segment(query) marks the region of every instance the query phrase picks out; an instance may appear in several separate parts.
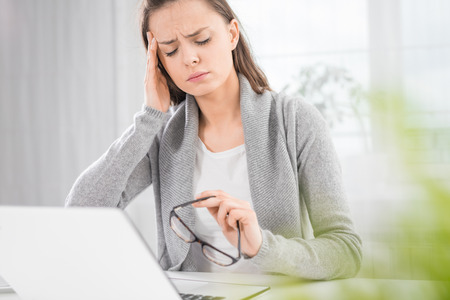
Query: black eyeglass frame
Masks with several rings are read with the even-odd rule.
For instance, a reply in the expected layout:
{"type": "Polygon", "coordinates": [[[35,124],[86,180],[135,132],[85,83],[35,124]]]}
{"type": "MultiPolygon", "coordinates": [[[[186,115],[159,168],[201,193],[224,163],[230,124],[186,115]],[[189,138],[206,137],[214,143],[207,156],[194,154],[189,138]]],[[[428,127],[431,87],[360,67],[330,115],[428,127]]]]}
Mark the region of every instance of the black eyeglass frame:
{"type": "Polygon", "coordinates": [[[183,240],[188,243],[194,243],[196,242],[202,245],[202,252],[205,257],[209,260],[219,265],[224,266],[230,266],[236,263],[240,260],[242,256],[241,251],[241,245],[240,228],[239,221],[237,221],[238,241],[238,257],[234,257],[224,252],[210,244],[198,238],[195,234],[178,215],[176,211],[182,208],[190,205],[194,203],[199,202],[216,196],[209,196],[201,198],[195,200],[184,203],[173,208],[170,214],[169,223],[171,228],[177,235],[179,237],[183,240]],[[204,252],[204,247],[207,246],[211,248],[232,260],[231,264],[222,264],[214,260],[207,256],[204,252]],[[172,223],[172,218],[173,216],[177,218],[182,225],[191,233],[194,238],[195,239],[191,241],[184,238],[173,228],[172,223]]]}

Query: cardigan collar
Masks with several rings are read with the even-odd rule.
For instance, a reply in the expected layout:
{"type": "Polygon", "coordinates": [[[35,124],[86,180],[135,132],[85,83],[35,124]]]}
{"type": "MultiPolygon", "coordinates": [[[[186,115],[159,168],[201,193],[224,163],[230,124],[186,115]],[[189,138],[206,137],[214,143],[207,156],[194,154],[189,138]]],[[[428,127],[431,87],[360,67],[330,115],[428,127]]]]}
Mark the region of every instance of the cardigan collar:
{"type": "MultiPolygon", "coordinates": [[[[266,91],[262,94],[256,94],[245,76],[239,73],[241,115],[244,134],[250,190],[255,211],[259,220],[261,228],[265,227],[264,220],[270,219],[278,205],[275,200],[278,188],[284,188],[270,174],[276,174],[285,165],[283,159],[289,159],[278,122],[271,115],[275,107],[271,92],[266,91]],[[280,159],[276,157],[282,155],[283,164],[279,163],[280,159]]],[[[193,180],[195,161],[195,144],[198,136],[199,108],[195,99],[192,95],[187,95],[185,102],[181,104],[167,124],[161,139],[160,158],[161,209],[166,246],[171,259],[172,266],[171,270],[179,269],[189,250],[190,245],[179,238],[171,229],[169,225],[169,218],[170,212],[175,206],[194,199],[193,180]]],[[[190,228],[194,228],[194,208],[189,206],[180,211],[179,215],[190,228]]]]}

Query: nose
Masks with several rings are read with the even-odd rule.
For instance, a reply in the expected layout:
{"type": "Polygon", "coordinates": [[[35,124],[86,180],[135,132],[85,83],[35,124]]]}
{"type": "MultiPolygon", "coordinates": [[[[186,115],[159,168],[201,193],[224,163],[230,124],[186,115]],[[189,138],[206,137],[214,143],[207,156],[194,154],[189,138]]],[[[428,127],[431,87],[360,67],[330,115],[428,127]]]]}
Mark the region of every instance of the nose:
{"type": "Polygon", "coordinates": [[[186,66],[193,66],[197,65],[200,61],[198,55],[193,47],[185,47],[183,54],[184,55],[183,59],[186,66]]]}

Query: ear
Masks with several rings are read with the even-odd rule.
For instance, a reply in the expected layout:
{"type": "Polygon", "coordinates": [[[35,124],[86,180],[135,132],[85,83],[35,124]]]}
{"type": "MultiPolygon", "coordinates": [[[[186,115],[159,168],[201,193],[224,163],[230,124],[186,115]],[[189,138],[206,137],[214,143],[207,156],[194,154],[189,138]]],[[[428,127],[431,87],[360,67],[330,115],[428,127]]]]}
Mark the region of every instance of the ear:
{"type": "Polygon", "coordinates": [[[230,40],[231,50],[233,50],[236,48],[239,41],[239,25],[236,19],[232,19],[229,24],[229,30],[230,40]]]}

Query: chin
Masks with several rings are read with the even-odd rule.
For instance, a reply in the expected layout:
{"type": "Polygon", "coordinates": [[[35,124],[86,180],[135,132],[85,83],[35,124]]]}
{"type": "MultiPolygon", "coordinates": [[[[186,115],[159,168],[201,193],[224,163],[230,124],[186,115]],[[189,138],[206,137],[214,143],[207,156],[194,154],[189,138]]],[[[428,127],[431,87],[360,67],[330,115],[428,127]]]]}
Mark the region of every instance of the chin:
{"type": "Polygon", "coordinates": [[[207,95],[212,93],[217,90],[220,85],[216,83],[205,83],[201,84],[197,84],[191,85],[189,84],[181,89],[188,94],[192,95],[195,97],[199,97],[207,95]]]}

